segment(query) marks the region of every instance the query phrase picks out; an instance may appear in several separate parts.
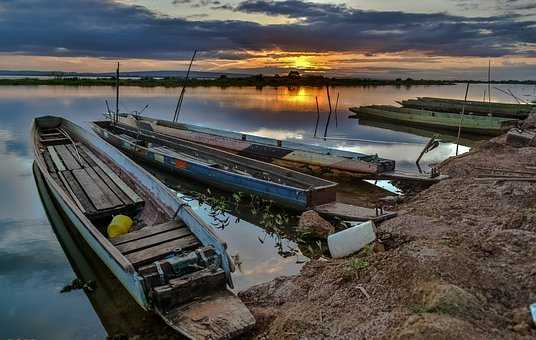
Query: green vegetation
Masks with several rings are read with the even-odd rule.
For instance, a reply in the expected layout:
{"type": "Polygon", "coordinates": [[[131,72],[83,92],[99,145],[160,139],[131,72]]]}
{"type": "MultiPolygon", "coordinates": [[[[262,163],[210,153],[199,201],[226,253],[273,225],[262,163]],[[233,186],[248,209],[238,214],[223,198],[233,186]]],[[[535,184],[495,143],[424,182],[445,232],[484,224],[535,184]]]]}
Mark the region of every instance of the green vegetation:
{"type": "MultiPolygon", "coordinates": [[[[410,78],[404,79],[388,80],[361,78],[330,78],[319,75],[299,75],[299,73],[291,71],[288,76],[265,76],[261,74],[247,77],[228,77],[224,75],[217,78],[203,79],[196,78],[188,80],[186,84],[189,87],[207,87],[211,86],[218,87],[241,87],[252,86],[257,87],[304,86],[320,87],[328,85],[333,86],[381,86],[390,85],[401,86],[424,85],[452,85],[454,82],[439,80],[415,80],[410,78]]],[[[48,79],[28,78],[0,79],[0,86],[5,85],[30,85],[83,86],[115,86],[115,79],[111,77],[103,78],[56,77],[48,79]]],[[[183,85],[183,79],[175,77],[157,78],[144,77],[138,78],[120,79],[120,86],[161,87],[178,87],[183,85]]]]}

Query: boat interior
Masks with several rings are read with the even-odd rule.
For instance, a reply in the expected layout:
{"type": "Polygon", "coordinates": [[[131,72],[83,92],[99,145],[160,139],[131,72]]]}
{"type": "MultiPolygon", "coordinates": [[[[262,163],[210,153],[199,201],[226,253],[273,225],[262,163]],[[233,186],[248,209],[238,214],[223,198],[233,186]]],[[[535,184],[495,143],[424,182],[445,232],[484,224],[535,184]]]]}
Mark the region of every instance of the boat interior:
{"type": "Polygon", "coordinates": [[[85,228],[96,228],[101,234],[95,238],[101,243],[108,243],[105,247],[115,247],[143,278],[143,285],[149,297],[161,311],[171,310],[216,288],[226,288],[226,276],[221,266],[220,257],[211,246],[204,246],[186,225],[166,211],[153,196],[149,194],[128,174],[107,158],[78,140],[62,123],[52,124],[36,120],[35,138],[37,154],[41,159],[48,173],[61,189],[64,200],[70,200],[91,223],[85,228]],[[116,214],[123,214],[132,218],[134,224],[130,232],[111,238],[107,237],[106,228],[116,214]]]}
{"type": "Polygon", "coordinates": [[[328,187],[337,185],[335,183],[316,177],[310,176],[305,174],[227,152],[197,143],[158,133],[139,129],[119,124],[114,124],[110,121],[96,121],[95,125],[131,143],[155,152],[161,154],[167,155],[174,158],[196,163],[250,177],[256,178],[275,183],[305,189],[328,187]]]}

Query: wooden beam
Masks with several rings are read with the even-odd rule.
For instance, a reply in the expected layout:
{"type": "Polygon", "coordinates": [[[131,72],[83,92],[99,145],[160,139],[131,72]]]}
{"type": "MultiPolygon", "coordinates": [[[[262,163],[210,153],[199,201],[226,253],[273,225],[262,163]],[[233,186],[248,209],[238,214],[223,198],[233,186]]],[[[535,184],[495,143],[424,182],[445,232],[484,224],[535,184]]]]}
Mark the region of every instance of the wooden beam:
{"type": "Polygon", "coordinates": [[[133,231],[128,233],[124,235],[118,236],[110,240],[112,244],[117,245],[136,240],[168,231],[173,230],[180,228],[184,228],[185,226],[183,222],[178,220],[173,220],[165,223],[153,226],[147,226],[139,230],[133,231]]]}
{"type": "Polygon", "coordinates": [[[107,194],[101,190],[92,177],[87,173],[85,169],[81,169],[77,170],[73,170],[72,173],[77,180],[80,184],[84,191],[87,195],[92,203],[96,208],[98,210],[110,209],[116,206],[109,198],[107,194]]]}
{"type": "Polygon", "coordinates": [[[79,163],[67,148],[66,145],[55,145],[54,148],[59,156],[60,156],[67,169],[72,170],[76,169],[80,169],[81,167],[80,163],[79,163]]]}
{"type": "Polygon", "coordinates": [[[106,173],[124,193],[135,203],[140,203],[144,200],[135,192],[122,180],[104,163],[94,154],[84,146],[82,148],[90,159],[106,173]]]}
{"type": "Polygon", "coordinates": [[[141,250],[147,248],[155,246],[170,241],[182,238],[186,236],[192,235],[191,231],[186,228],[180,228],[144,238],[134,241],[122,244],[117,246],[117,249],[121,251],[121,253],[126,254],[141,250]]]}
{"type": "Polygon", "coordinates": [[[139,251],[131,253],[126,255],[126,257],[135,267],[148,262],[152,262],[159,259],[159,258],[176,250],[183,250],[192,248],[200,244],[195,236],[191,235],[180,239],[171,241],[152,247],[139,251]]]}
{"type": "Polygon", "coordinates": [[[53,146],[48,146],[47,149],[57,170],[58,171],[60,172],[66,170],[66,169],[63,163],[55,150],[53,146]]]}

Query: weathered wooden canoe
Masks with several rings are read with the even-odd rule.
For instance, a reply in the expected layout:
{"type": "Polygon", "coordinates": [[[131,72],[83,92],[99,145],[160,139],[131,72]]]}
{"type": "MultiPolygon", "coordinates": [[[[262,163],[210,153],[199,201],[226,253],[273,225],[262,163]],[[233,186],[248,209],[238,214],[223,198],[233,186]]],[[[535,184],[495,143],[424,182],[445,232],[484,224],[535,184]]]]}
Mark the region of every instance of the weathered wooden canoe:
{"type": "Polygon", "coordinates": [[[229,338],[240,334],[254,325],[255,321],[246,307],[226,286],[232,286],[231,273],[232,264],[226,251],[226,244],[215,235],[210,226],[189,206],[150,174],[112,146],[67,120],[52,116],[35,118],[32,130],[35,160],[41,178],[64,217],[77,231],[89,246],[142,308],[156,312],[173,328],[188,338],[229,338]],[[130,216],[136,221],[132,232],[111,239],[107,238],[103,232],[113,216],[120,213],[130,216]]]}
{"type": "Polygon", "coordinates": [[[395,168],[395,161],[381,158],[376,155],[369,155],[324,147],[245,134],[229,131],[173,122],[146,117],[123,115],[119,117],[119,123],[144,131],[148,131],[221,149],[238,155],[271,163],[302,172],[336,178],[342,176],[364,178],[372,177],[383,172],[392,172],[395,168]]]}
{"type": "Polygon", "coordinates": [[[462,132],[467,132],[475,134],[492,135],[500,135],[516,125],[517,120],[507,118],[466,115],[461,120],[459,114],[421,110],[383,105],[373,105],[371,106],[364,106],[356,108],[350,108],[350,111],[354,112],[356,118],[362,117],[397,122],[401,122],[409,125],[435,127],[443,129],[453,130],[457,130],[461,121],[461,126],[462,132]]]}
{"type": "Polygon", "coordinates": [[[115,124],[110,121],[97,121],[92,124],[93,129],[98,135],[124,152],[138,159],[148,162],[177,174],[184,175],[228,191],[240,191],[252,193],[271,199],[280,204],[301,210],[334,201],[336,197],[336,183],[271,164],[248,158],[204,145],[155,133],[149,130],[138,129],[122,124],[115,124]]]}
{"type": "Polygon", "coordinates": [[[411,99],[398,102],[404,107],[424,110],[457,113],[461,113],[463,109],[465,113],[472,113],[476,115],[482,115],[486,116],[490,114],[493,116],[499,117],[519,119],[524,119],[532,112],[536,112],[536,105],[524,104],[518,104],[494,102],[474,101],[467,101],[454,99],[425,97],[419,97],[416,99],[411,99]]]}

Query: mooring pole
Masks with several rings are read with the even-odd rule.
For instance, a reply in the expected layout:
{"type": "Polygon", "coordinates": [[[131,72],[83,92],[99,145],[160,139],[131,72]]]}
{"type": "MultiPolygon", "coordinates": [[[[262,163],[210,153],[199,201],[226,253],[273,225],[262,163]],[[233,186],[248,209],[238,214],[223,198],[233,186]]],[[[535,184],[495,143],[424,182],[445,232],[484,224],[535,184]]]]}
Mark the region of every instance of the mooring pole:
{"type": "Polygon", "coordinates": [[[491,60],[489,60],[488,71],[488,94],[489,112],[489,116],[491,116],[491,60]]]}
{"type": "Polygon", "coordinates": [[[334,113],[335,113],[335,117],[336,129],[338,126],[338,104],[340,92],[337,93],[337,94],[335,106],[334,113]]]}
{"type": "Polygon", "coordinates": [[[189,65],[187,71],[186,75],[183,82],[183,86],[176,106],[173,118],[173,122],[177,121],[180,114],[180,112],[183,100],[186,87],[190,72],[193,62],[197,52],[197,48],[193,54],[189,65]]]}
{"type": "Polygon", "coordinates": [[[468,92],[470,83],[468,81],[466,89],[464,102],[462,106],[462,111],[460,117],[458,129],[457,139],[456,148],[456,156],[458,155],[459,141],[461,133],[461,127],[463,119],[465,109],[465,105],[467,100],[468,92]]]}
{"type": "Polygon", "coordinates": [[[319,125],[320,114],[319,107],[318,98],[319,97],[315,96],[317,112],[317,116],[315,128],[314,135],[315,139],[317,135],[318,124],[319,125]]]}
{"type": "Polygon", "coordinates": [[[324,135],[324,140],[326,140],[327,132],[329,125],[332,112],[331,102],[330,97],[329,86],[330,85],[326,86],[327,91],[327,95],[329,108],[329,112],[328,117],[325,128],[324,135]]]}
{"type": "Polygon", "coordinates": [[[120,65],[118,61],[117,65],[116,74],[116,113],[114,121],[116,125],[118,123],[119,109],[119,75],[120,65]]]}

